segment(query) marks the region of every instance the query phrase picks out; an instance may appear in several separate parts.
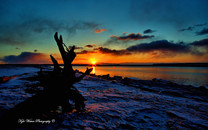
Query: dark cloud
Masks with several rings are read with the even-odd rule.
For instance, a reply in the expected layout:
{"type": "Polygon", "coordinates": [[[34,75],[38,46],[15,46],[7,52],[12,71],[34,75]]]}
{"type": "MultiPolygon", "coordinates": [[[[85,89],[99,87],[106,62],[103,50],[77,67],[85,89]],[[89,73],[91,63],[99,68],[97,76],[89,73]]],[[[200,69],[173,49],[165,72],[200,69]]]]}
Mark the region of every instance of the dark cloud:
{"type": "Polygon", "coordinates": [[[149,29],[148,29],[143,32],[144,34],[149,33],[151,33],[156,32],[156,31],[149,29]]]}
{"type": "Polygon", "coordinates": [[[198,55],[203,55],[208,53],[208,39],[203,39],[203,40],[192,42],[194,43],[186,43],[186,44],[182,42],[176,43],[171,42],[166,40],[161,40],[155,41],[148,43],[143,43],[127,47],[126,49],[118,50],[100,47],[95,49],[102,53],[106,54],[121,55],[128,55],[136,53],[140,53],[142,54],[147,53],[153,56],[153,58],[160,57],[172,57],[179,54],[190,54],[200,56],[198,55]],[[204,47],[205,50],[201,49],[200,48],[200,47],[204,47]]]}
{"type": "Polygon", "coordinates": [[[203,40],[196,41],[191,43],[190,45],[201,47],[205,46],[208,47],[208,39],[201,39],[203,40]]]}
{"type": "Polygon", "coordinates": [[[198,35],[204,35],[208,34],[208,28],[205,28],[200,31],[195,33],[198,35]]]}
{"type": "Polygon", "coordinates": [[[96,46],[97,45],[92,44],[94,45],[85,45],[85,47],[90,48],[92,48],[96,46]]]}
{"type": "Polygon", "coordinates": [[[106,54],[117,55],[121,55],[119,56],[124,55],[131,55],[131,53],[127,50],[123,49],[125,50],[118,50],[106,48],[101,47],[94,49],[97,50],[101,53],[106,54]]]}
{"type": "Polygon", "coordinates": [[[17,55],[12,55],[6,56],[2,59],[0,59],[4,62],[11,64],[26,64],[41,63],[48,63],[47,60],[47,58],[48,56],[42,53],[25,52],[20,53],[22,54],[15,56],[17,55]]]}
{"type": "Polygon", "coordinates": [[[193,27],[188,27],[186,28],[178,30],[182,32],[185,31],[191,31],[195,28],[193,27]]]}
{"type": "Polygon", "coordinates": [[[134,34],[135,33],[131,33],[126,36],[119,36],[111,35],[112,38],[116,38],[118,40],[124,41],[128,41],[135,40],[133,41],[137,40],[146,39],[154,37],[154,35],[148,36],[150,35],[143,35],[143,37],[140,33],[134,34]]]}
{"type": "Polygon", "coordinates": [[[34,52],[37,52],[39,50],[35,49],[34,52]]]}
{"type": "Polygon", "coordinates": [[[144,43],[131,46],[126,49],[129,51],[135,52],[139,52],[143,53],[145,52],[160,51],[168,51],[178,53],[185,53],[190,51],[190,48],[186,45],[182,43],[175,44],[175,43],[168,42],[167,40],[160,40],[158,41],[154,41],[150,43],[144,43]]]}

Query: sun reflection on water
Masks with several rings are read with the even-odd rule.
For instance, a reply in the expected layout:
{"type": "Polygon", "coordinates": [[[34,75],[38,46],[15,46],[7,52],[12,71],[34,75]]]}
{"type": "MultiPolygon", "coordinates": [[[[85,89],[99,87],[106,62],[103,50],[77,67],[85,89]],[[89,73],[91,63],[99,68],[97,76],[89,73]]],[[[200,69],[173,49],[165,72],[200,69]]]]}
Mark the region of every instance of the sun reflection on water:
{"type": "Polygon", "coordinates": [[[95,74],[95,66],[92,67],[93,69],[91,73],[94,74],[95,74]]]}

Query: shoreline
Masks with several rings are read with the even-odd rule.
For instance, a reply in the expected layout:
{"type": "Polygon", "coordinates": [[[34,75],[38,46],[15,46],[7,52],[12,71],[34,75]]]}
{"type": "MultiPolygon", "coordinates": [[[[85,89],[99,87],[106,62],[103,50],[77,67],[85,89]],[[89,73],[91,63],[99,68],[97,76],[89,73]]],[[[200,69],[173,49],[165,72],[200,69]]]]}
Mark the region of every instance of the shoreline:
{"type": "Polygon", "coordinates": [[[105,75],[98,75],[92,74],[89,76],[94,76],[94,77],[103,79],[111,82],[112,83],[121,83],[129,87],[133,87],[147,91],[154,92],[158,93],[165,94],[178,97],[183,97],[190,98],[190,96],[192,96],[191,98],[201,101],[203,101],[208,102],[208,97],[207,95],[208,91],[208,87],[204,86],[202,86],[196,87],[192,85],[188,85],[178,84],[167,80],[159,79],[155,78],[151,80],[142,80],[134,78],[125,77],[119,76],[110,77],[109,74],[105,75]]]}
{"type": "MultiPolygon", "coordinates": [[[[118,129],[133,128],[131,129],[140,128],[149,128],[153,129],[164,128],[164,129],[171,128],[200,128],[204,129],[208,128],[204,119],[204,115],[208,120],[208,114],[206,114],[206,109],[208,106],[208,102],[207,89],[204,87],[197,88],[190,85],[181,85],[168,81],[159,79],[147,80],[140,80],[129,78],[123,78],[119,76],[110,77],[109,75],[95,75],[91,74],[90,76],[86,76],[82,81],[74,85],[82,94],[87,99],[86,104],[86,111],[82,113],[73,112],[71,113],[51,113],[55,116],[49,116],[50,119],[56,117],[56,122],[52,124],[47,124],[31,123],[29,127],[27,122],[25,125],[20,125],[20,128],[31,128],[34,126],[37,128],[58,128],[57,126],[64,128],[97,128],[108,129],[113,128],[118,129]],[[189,114],[193,112],[199,114],[192,116],[190,119],[189,114]],[[183,122],[181,125],[173,122],[183,122]],[[105,123],[108,119],[112,122],[105,123]],[[113,121],[118,119],[118,123],[113,121]],[[204,112],[203,116],[200,115],[204,112]]],[[[40,85],[36,82],[35,71],[33,74],[29,73],[22,77],[22,75],[7,82],[4,84],[10,84],[16,80],[23,80],[25,85],[24,89],[25,93],[29,92],[35,94],[42,89],[37,89],[40,85]]],[[[77,74],[82,72],[76,71],[77,74]]],[[[4,88],[9,90],[11,88],[4,88]]],[[[15,90],[12,88],[11,92],[15,90]]],[[[23,85],[21,82],[20,86],[23,85]]]]}

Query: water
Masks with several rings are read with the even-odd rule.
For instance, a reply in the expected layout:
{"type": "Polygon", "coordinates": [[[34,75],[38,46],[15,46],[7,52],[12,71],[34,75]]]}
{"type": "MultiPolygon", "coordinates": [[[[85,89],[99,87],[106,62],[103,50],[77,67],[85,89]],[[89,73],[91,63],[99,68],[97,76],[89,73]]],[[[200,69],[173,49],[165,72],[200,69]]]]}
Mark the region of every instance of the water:
{"type": "MultiPolygon", "coordinates": [[[[177,83],[186,85],[203,86],[208,86],[208,68],[206,67],[161,67],[141,66],[95,66],[94,69],[92,73],[94,73],[97,75],[101,75],[110,74],[111,77],[115,76],[130,77],[137,78],[143,80],[152,80],[153,78],[157,78],[171,81],[177,83]]],[[[86,67],[82,66],[74,66],[74,69],[77,69],[84,72],[86,69],[86,67]]]]}

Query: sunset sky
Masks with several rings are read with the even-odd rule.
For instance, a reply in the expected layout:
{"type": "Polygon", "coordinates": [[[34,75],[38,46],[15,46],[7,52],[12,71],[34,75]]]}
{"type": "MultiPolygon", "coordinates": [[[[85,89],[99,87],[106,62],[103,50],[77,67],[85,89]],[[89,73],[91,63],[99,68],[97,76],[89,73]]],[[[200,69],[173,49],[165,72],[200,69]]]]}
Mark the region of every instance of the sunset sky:
{"type": "Polygon", "coordinates": [[[91,64],[93,60],[97,63],[122,63],[129,64],[152,63],[173,63],[196,62],[208,62],[208,0],[46,0],[1,0],[0,9],[0,64],[8,63],[15,64],[15,63],[32,64],[52,63],[49,56],[51,54],[61,63],[61,58],[55,41],[53,35],[57,32],[63,36],[64,43],[68,46],[76,45],[77,56],[73,63],[76,64],[91,64]]]}

